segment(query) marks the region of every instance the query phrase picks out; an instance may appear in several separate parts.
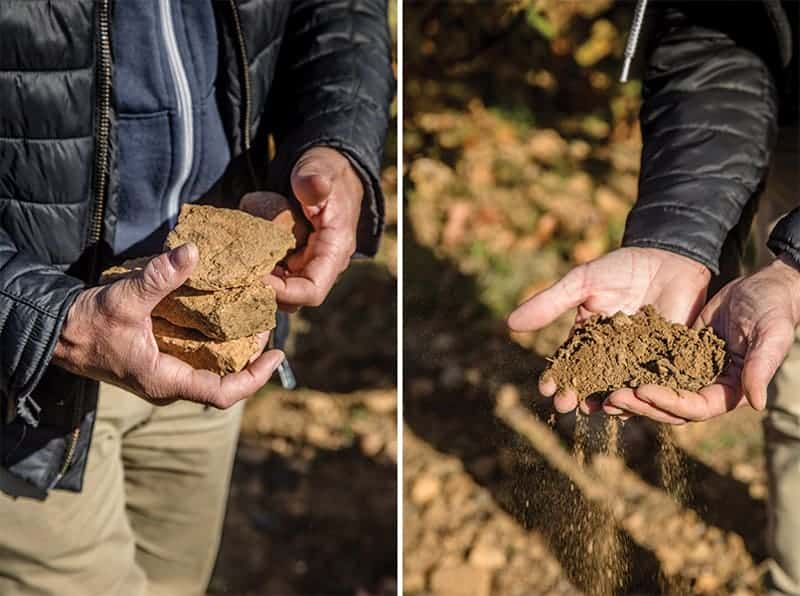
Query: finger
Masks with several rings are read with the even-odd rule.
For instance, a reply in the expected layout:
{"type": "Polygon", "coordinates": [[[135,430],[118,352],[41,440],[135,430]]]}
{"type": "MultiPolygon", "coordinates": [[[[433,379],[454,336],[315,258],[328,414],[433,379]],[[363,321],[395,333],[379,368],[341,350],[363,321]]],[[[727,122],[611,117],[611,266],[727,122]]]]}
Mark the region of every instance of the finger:
{"type": "Polygon", "coordinates": [[[240,372],[222,376],[207,370],[198,370],[172,356],[160,354],[150,393],[157,398],[169,398],[186,400],[223,409],[229,408],[239,401],[253,394],[263,386],[284,359],[284,354],[278,350],[270,350],[262,355],[240,372]]]}
{"type": "Polygon", "coordinates": [[[556,392],[558,388],[554,380],[549,377],[543,376],[539,381],[538,388],[539,392],[542,396],[547,397],[553,396],[556,392]]]}
{"type": "Polygon", "coordinates": [[[222,377],[220,383],[221,387],[217,399],[210,404],[220,409],[226,409],[243,399],[251,396],[264,386],[285,358],[285,354],[280,350],[269,350],[240,372],[222,377]]]}
{"type": "Polygon", "coordinates": [[[269,342],[270,332],[268,331],[257,334],[256,336],[258,343],[258,348],[251,357],[248,362],[251,363],[255,361],[264,352],[269,342]]]}
{"type": "Polygon", "coordinates": [[[243,196],[239,203],[239,209],[257,217],[272,220],[279,216],[282,213],[290,209],[289,199],[278,193],[266,191],[250,192],[243,196]]]}
{"type": "Polygon", "coordinates": [[[336,256],[325,254],[313,257],[301,272],[282,278],[270,276],[268,282],[275,289],[278,302],[284,304],[294,306],[319,306],[324,300],[341,272],[345,267],[336,256]]]}
{"type": "Polygon", "coordinates": [[[342,157],[334,150],[322,148],[316,148],[306,152],[296,163],[291,176],[292,191],[297,198],[304,207],[322,206],[331,193],[335,179],[343,167],[342,157]]]}
{"type": "Polygon", "coordinates": [[[184,283],[189,277],[196,266],[199,258],[197,247],[192,243],[187,243],[150,260],[145,267],[132,275],[107,287],[114,303],[119,305],[124,312],[137,318],[146,317],[161,300],[184,283]]]}
{"type": "Polygon", "coordinates": [[[604,400],[601,405],[603,412],[607,415],[616,417],[623,421],[626,421],[633,417],[633,414],[627,411],[608,404],[604,400]]]}
{"type": "Polygon", "coordinates": [[[699,421],[707,420],[718,416],[737,408],[742,401],[741,393],[735,388],[724,384],[716,383],[696,392],[673,389],[655,385],[644,385],[636,389],[636,396],[641,402],[649,404],[653,407],[686,420],[699,421]]]}
{"type": "Polygon", "coordinates": [[[788,320],[786,323],[774,324],[767,329],[758,332],[754,340],[749,346],[744,362],[742,373],[742,386],[746,397],[751,406],[757,410],[763,410],[766,405],[767,397],[767,387],[791,348],[795,334],[794,327],[788,320]]]}
{"type": "Polygon", "coordinates": [[[686,424],[687,420],[671,413],[660,409],[638,398],[633,389],[626,388],[612,392],[606,400],[605,405],[610,406],[629,414],[644,416],[658,422],[676,425],[686,424]]]}
{"type": "Polygon", "coordinates": [[[239,208],[252,215],[273,221],[277,225],[289,230],[294,234],[296,241],[296,246],[300,247],[305,245],[311,230],[310,224],[303,215],[296,211],[288,199],[279,193],[264,191],[259,191],[246,194],[240,201],[239,208]]]}
{"type": "Polygon", "coordinates": [[[578,401],[577,394],[573,391],[568,389],[566,390],[560,391],[555,395],[553,403],[556,411],[563,414],[575,410],[578,405],[578,401]]]}
{"type": "Polygon", "coordinates": [[[570,309],[578,306],[588,298],[588,291],[585,278],[585,268],[577,267],[551,287],[532,297],[512,312],[508,319],[507,324],[512,330],[520,332],[537,330],[549,324],[562,314],[570,309]]]}

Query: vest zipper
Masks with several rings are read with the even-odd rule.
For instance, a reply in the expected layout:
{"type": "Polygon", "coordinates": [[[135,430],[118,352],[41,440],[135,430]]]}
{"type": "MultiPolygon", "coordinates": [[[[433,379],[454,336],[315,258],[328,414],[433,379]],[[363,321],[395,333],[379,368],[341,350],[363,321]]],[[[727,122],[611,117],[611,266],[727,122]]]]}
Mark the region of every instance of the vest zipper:
{"type": "Polygon", "coordinates": [[[167,194],[167,214],[170,228],[175,226],[180,208],[181,192],[191,173],[193,158],[194,139],[192,101],[191,91],[176,37],[170,0],[159,0],[159,5],[162,24],[161,28],[169,65],[175,89],[177,101],[177,115],[182,144],[178,171],[175,179],[167,194]]]}
{"type": "Polygon", "coordinates": [[[249,151],[251,144],[250,136],[251,104],[251,83],[249,73],[247,51],[242,30],[239,12],[235,0],[229,0],[232,12],[237,39],[242,72],[242,79],[245,93],[244,102],[243,142],[244,150],[249,151]]]}
{"type": "MultiPolygon", "coordinates": [[[[94,256],[92,276],[96,275],[98,256],[97,247],[102,234],[105,200],[108,182],[108,167],[110,124],[111,82],[110,6],[110,0],[98,0],[98,11],[97,124],[94,171],[94,198],[85,248],[94,248],[97,252],[94,256]]],[[[80,391],[75,403],[73,428],[61,467],[48,488],[54,488],[67,472],[73,461],[81,433],[81,413],[83,409],[84,392],[80,391]]]]}

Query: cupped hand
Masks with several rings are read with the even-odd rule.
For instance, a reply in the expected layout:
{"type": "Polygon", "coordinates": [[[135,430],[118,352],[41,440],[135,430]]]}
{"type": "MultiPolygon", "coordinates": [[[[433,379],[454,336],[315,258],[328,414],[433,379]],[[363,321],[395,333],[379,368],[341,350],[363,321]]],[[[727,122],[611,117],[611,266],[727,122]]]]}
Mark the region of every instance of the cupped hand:
{"type": "MultiPolygon", "coordinates": [[[[530,331],[541,329],[572,308],[578,308],[577,323],[595,314],[611,315],[619,311],[632,314],[644,305],[651,304],[668,320],[689,325],[693,322],[705,302],[711,272],[703,265],[689,258],[665,250],[650,248],[625,247],[613,251],[597,259],[574,268],[555,284],[524,302],[508,318],[508,326],[514,331],[530,331]]],[[[554,406],[561,413],[569,412],[577,407],[578,399],[574,391],[568,388],[559,388],[552,380],[545,377],[540,380],[539,389],[544,396],[555,395],[554,406]]],[[[599,404],[591,404],[585,401],[581,404],[584,411],[599,408],[599,404]]]]}
{"type": "Polygon", "coordinates": [[[795,330],[800,322],[800,271],[788,258],[780,257],[755,273],[732,281],[713,297],[702,311],[695,325],[696,329],[709,324],[724,340],[730,359],[722,376],[711,385],[696,392],[685,391],[650,385],[616,391],[606,399],[603,408],[608,414],[616,414],[623,410],[673,424],[705,420],[721,415],[748,403],[754,408],[760,410],[766,406],[768,385],[788,353],[795,338],[795,330]]]}
{"type": "MultiPolygon", "coordinates": [[[[364,190],[361,180],[346,157],[336,150],[326,147],[314,147],[305,152],[294,166],[291,176],[291,183],[293,192],[312,227],[306,243],[287,259],[285,270],[278,269],[267,281],[276,291],[277,298],[282,307],[289,309],[304,306],[319,306],[324,301],[338,277],[349,265],[352,256],[356,249],[356,236],[364,190]]],[[[242,205],[243,209],[248,210],[248,205],[242,205]]]]}
{"type": "Polygon", "coordinates": [[[168,294],[183,284],[197,265],[198,253],[195,245],[187,244],[150,260],[144,268],[128,277],[107,285],[88,289],[81,293],[71,307],[54,352],[53,362],[74,373],[122,387],[157,405],[163,405],[176,400],[186,400],[224,409],[251,395],[264,385],[283,359],[283,353],[275,349],[260,355],[269,335],[260,336],[261,346],[249,365],[240,372],[222,377],[207,370],[198,370],[172,356],[160,353],[152,330],[151,311],[168,294]]]}

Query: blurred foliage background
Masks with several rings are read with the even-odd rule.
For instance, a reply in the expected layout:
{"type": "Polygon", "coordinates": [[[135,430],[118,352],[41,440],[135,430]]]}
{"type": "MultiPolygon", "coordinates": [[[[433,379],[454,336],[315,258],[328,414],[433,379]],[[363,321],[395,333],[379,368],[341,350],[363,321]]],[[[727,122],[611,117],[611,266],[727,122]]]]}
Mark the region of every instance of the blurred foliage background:
{"type": "MultiPolygon", "coordinates": [[[[477,279],[481,301],[498,317],[503,317],[525,296],[545,287],[572,265],[590,260],[619,244],[627,212],[635,197],[641,140],[637,119],[640,90],[638,80],[621,85],[617,80],[633,5],[609,0],[520,0],[512,2],[407,2],[405,6],[405,163],[407,216],[414,241],[457,264],[458,270],[477,279]]],[[[410,277],[408,301],[416,299],[414,279],[410,277]]],[[[416,267],[411,252],[408,272],[416,267]]]]}

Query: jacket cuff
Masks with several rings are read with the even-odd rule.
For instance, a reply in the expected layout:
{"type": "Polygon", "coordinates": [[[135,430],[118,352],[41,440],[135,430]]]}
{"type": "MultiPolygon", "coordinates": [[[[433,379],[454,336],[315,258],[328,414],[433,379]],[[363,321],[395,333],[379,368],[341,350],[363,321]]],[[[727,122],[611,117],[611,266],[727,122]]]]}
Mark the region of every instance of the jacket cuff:
{"type": "Polygon", "coordinates": [[[667,197],[655,203],[637,204],[629,214],[621,246],[658,248],[670,251],[692,259],[706,266],[715,276],[720,273],[719,262],[722,246],[720,239],[724,239],[728,232],[719,222],[702,211],[687,207],[676,206],[675,201],[667,197]]]}
{"type": "Polygon", "coordinates": [[[777,222],[768,240],[767,246],[776,256],[780,254],[786,254],[796,265],[800,266],[800,208],[796,208],[777,222]]]}
{"type": "Polygon", "coordinates": [[[15,308],[24,311],[15,315],[19,317],[25,317],[29,322],[29,332],[25,346],[20,361],[25,363],[24,369],[31,372],[18,384],[12,384],[10,394],[16,405],[16,413],[27,423],[35,427],[39,422],[39,417],[42,407],[31,396],[51,362],[53,354],[69,311],[77,296],[84,288],[84,284],[75,278],[73,283],[57,289],[51,294],[50,298],[59,300],[60,304],[57,312],[48,312],[21,301],[16,303],[15,308]],[[56,297],[53,293],[60,293],[61,297],[56,297]]]}
{"type": "Polygon", "coordinates": [[[278,147],[275,157],[269,166],[268,187],[288,197],[294,198],[290,178],[292,169],[299,158],[312,147],[321,146],[336,149],[348,158],[362,182],[364,192],[357,230],[357,240],[356,253],[370,257],[374,256],[377,252],[384,225],[385,215],[385,201],[379,180],[377,167],[380,157],[362,155],[361,151],[350,144],[339,139],[308,134],[305,130],[301,129],[291,135],[278,147]]]}

